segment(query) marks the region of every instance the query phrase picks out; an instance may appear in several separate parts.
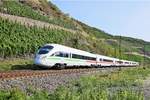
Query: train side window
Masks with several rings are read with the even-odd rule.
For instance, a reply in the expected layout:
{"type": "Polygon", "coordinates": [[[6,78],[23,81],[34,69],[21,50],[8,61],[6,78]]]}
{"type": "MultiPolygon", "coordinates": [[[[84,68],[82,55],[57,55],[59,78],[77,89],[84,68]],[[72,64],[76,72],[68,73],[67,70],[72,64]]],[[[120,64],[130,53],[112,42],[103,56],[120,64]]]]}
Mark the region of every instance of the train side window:
{"type": "Polygon", "coordinates": [[[76,55],[74,54],[72,54],[72,58],[76,58],[76,55]]]}
{"type": "Polygon", "coordinates": [[[96,60],[96,58],[92,57],[84,56],[82,55],[72,54],[72,58],[78,59],[89,60],[96,60]]]}
{"type": "Polygon", "coordinates": [[[84,57],[82,55],[72,54],[72,58],[79,59],[84,59],[84,57]]]}
{"type": "Polygon", "coordinates": [[[55,52],[55,53],[50,56],[52,56],[65,57],[69,57],[69,54],[68,53],[60,52],[55,52]]]}
{"type": "Polygon", "coordinates": [[[99,60],[100,61],[102,61],[101,57],[99,60]]]}
{"type": "Polygon", "coordinates": [[[120,61],[116,61],[120,64],[122,64],[124,62],[120,61]]]}
{"type": "Polygon", "coordinates": [[[82,59],[86,60],[86,57],[85,56],[81,56],[82,59]]]}
{"type": "Polygon", "coordinates": [[[56,52],[51,55],[52,56],[60,55],[59,54],[59,52],[56,52]]]}
{"type": "Polygon", "coordinates": [[[125,64],[129,64],[129,62],[125,62],[125,64]]]}
{"type": "Polygon", "coordinates": [[[61,52],[57,52],[56,51],[55,56],[62,57],[63,57],[63,53],[61,52]]]}
{"type": "Polygon", "coordinates": [[[68,53],[67,53],[63,53],[63,57],[67,57],[68,59],[69,55],[68,53]]]}
{"type": "Polygon", "coordinates": [[[105,59],[102,60],[108,62],[113,62],[113,60],[105,59]]]}
{"type": "Polygon", "coordinates": [[[72,54],[72,58],[74,58],[79,59],[79,55],[75,54],[72,54]]]}
{"type": "Polygon", "coordinates": [[[88,60],[96,60],[96,58],[92,57],[90,57],[86,56],[85,59],[88,60]]]}
{"type": "Polygon", "coordinates": [[[92,57],[92,59],[90,59],[96,61],[96,58],[92,57]]]}

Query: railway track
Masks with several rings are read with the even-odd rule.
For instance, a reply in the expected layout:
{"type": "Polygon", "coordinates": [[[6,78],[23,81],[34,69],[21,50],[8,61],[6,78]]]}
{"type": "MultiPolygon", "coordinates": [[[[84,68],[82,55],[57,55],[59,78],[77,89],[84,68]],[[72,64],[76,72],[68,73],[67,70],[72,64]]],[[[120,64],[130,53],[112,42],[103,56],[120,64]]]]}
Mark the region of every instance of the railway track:
{"type": "MultiPolygon", "coordinates": [[[[115,70],[120,70],[120,68],[116,67],[114,68],[85,68],[71,69],[55,70],[54,69],[50,70],[22,70],[6,71],[0,71],[0,80],[9,79],[22,78],[26,78],[35,77],[35,76],[39,77],[42,76],[40,77],[49,76],[57,76],[67,74],[74,74],[78,73],[76,74],[80,73],[78,74],[87,73],[92,73],[92,72],[94,73],[102,71],[113,72],[115,70]]],[[[122,69],[129,68],[131,67],[122,67],[122,69]]]]}
{"type": "MultiPolygon", "coordinates": [[[[74,80],[78,79],[82,76],[91,75],[96,75],[94,74],[99,73],[103,75],[106,75],[113,72],[118,72],[119,68],[115,67],[117,68],[86,68],[72,69],[54,70],[22,70],[6,71],[0,72],[0,90],[9,90],[16,87],[22,90],[22,91],[26,91],[31,88],[30,87],[38,89],[43,89],[51,92],[51,91],[55,90],[58,86],[63,85],[65,86],[67,84],[72,80],[74,80]]],[[[121,69],[125,69],[127,68],[123,68],[121,69]]]]}
{"type": "Polygon", "coordinates": [[[38,76],[36,77],[40,76],[38,77],[43,76],[41,77],[46,76],[53,76],[65,74],[69,74],[80,73],[95,72],[98,70],[95,68],[88,68],[86,69],[71,69],[57,70],[40,70],[36,71],[30,70],[23,70],[9,71],[0,72],[0,78],[1,80],[6,79],[22,78],[29,77],[27,78],[32,77],[38,76]]]}

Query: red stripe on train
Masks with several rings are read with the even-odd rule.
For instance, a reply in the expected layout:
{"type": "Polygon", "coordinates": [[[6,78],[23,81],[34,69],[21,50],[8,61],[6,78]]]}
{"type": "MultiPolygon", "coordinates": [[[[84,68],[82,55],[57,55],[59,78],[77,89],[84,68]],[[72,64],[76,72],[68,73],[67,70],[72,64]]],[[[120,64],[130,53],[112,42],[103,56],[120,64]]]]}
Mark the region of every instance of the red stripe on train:
{"type": "Polygon", "coordinates": [[[115,64],[112,62],[100,62],[88,60],[88,61],[85,62],[92,63],[98,64],[96,63],[105,64],[103,63],[108,64],[115,64]]]}

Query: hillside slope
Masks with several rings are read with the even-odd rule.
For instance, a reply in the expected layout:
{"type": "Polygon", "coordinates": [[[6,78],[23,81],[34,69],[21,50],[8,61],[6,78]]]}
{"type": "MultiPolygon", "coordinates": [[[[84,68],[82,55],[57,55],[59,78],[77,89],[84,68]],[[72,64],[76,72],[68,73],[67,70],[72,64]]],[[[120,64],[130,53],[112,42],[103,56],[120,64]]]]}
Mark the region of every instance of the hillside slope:
{"type": "MultiPolygon", "coordinates": [[[[142,61],[143,57],[142,58],[143,51],[146,51],[145,55],[150,56],[150,42],[146,42],[142,40],[132,38],[128,37],[121,37],[121,51],[120,48],[120,37],[111,35],[103,31],[87,25],[70,17],[66,14],[65,14],[54,5],[50,2],[48,2],[45,0],[24,0],[26,1],[20,0],[10,1],[0,0],[0,29],[1,27],[0,36],[0,50],[1,50],[0,54],[0,58],[15,57],[33,54],[40,46],[46,43],[57,43],[62,44],[76,48],[77,48],[91,52],[97,53],[105,55],[127,59],[131,60],[142,61]],[[131,52],[137,52],[135,53],[140,55],[134,55],[136,54],[131,52]],[[146,45],[144,50],[143,45],[146,45]]],[[[145,61],[150,62],[149,58],[147,57],[145,61]]]]}

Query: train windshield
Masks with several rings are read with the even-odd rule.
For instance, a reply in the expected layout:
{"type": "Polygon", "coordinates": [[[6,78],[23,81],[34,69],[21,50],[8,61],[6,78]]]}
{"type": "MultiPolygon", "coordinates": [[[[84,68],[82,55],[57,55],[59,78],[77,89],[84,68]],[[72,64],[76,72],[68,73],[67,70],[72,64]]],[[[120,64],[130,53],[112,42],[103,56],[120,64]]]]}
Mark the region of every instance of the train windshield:
{"type": "Polygon", "coordinates": [[[54,48],[53,46],[45,46],[41,48],[40,49],[38,53],[39,54],[46,54],[54,48]]]}

